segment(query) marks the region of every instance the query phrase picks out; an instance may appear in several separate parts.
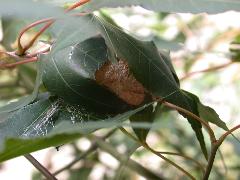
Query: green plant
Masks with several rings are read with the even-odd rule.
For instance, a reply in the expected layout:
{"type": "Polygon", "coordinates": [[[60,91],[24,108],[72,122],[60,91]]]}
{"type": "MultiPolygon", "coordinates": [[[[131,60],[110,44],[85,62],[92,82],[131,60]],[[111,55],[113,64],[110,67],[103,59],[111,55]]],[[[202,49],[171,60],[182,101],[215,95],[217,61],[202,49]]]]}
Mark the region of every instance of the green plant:
{"type": "MultiPolygon", "coordinates": [[[[141,146],[168,162],[182,172],[191,179],[196,178],[180,165],[164,156],[166,154],[177,155],[194,162],[198,165],[203,172],[203,179],[208,179],[211,172],[217,151],[227,136],[231,135],[238,139],[231,133],[240,128],[240,124],[230,130],[213,109],[201,103],[197,96],[180,88],[180,82],[171,61],[170,56],[167,52],[158,49],[153,41],[142,41],[127,33],[120,27],[115,24],[113,20],[102,12],[98,15],[92,12],[103,7],[111,7],[131,5],[140,5],[151,10],[167,12],[216,13],[228,10],[240,10],[240,2],[221,1],[216,4],[213,0],[204,1],[183,1],[180,6],[174,6],[168,1],[123,1],[119,2],[113,1],[90,1],[86,0],[72,4],[66,4],[66,10],[64,11],[46,3],[27,1],[3,1],[0,8],[3,21],[16,23],[14,17],[5,15],[10,13],[24,17],[31,15],[35,18],[44,18],[24,27],[17,36],[17,48],[11,51],[11,46],[4,46],[8,51],[0,51],[6,61],[15,61],[11,63],[1,63],[0,69],[16,68],[20,64],[31,70],[33,68],[26,65],[31,62],[37,62],[37,75],[31,72],[27,76],[32,76],[31,73],[36,77],[33,93],[27,96],[21,97],[16,101],[4,106],[0,110],[0,136],[0,158],[1,162],[18,156],[23,155],[30,161],[49,179],[57,179],[41,165],[28,153],[52,146],[56,147],[73,141],[83,136],[95,141],[87,154],[99,148],[111,154],[139,174],[150,179],[164,179],[162,175],[154,173],[132,160],[117,153],[110,145],[103,141],[109,134],[101,139],[91,134],[95,131],[104,128],[119,129],[137,144],[134,150],[141,146]],[[169,113],[169,110],[175,110],[189,121],[207,163],[204,167],[197,161],[183,153],[173,152],[160,152],[153,149],[146,141],[148,132],[158,128],[151,126],[158,113],[169,113]],[[36,41],[40,36],[46,39],[42,48],[35,51],[31,49],[36,41]],[[24,35],[33,27],[37,32],[32,35],[24,46],[21,41],[24,35]],[[218,139],[210,124],[214,124],[225,131],[218,139]],[[210,154],[204,139],[202,126],[206,129],[210,140],[210,154]],[[35,8],[45,9],[44,13],[34,12],[35,8]],[[126,130],[125,126],[133,128],[134,135],[126,130]],[[17,10],[13,11],[13,3],[19,4],[17,10]],[[35,29],[39,24],[43,24],[43,28],[35,29]],[[26,12],[22,11],[21,7],[28,8],[26,12]],[[80,10],[74,10],[81,6],[80,10]]],[[[230,63],[197,72],[187,74],[183,79],[198,73],[220,69],[234,63],[230,63]]],[[[10,43],[5,39],[5,43],[10,43]]],[[[83,154],[78,159],[82,159],[83,154]]]]}

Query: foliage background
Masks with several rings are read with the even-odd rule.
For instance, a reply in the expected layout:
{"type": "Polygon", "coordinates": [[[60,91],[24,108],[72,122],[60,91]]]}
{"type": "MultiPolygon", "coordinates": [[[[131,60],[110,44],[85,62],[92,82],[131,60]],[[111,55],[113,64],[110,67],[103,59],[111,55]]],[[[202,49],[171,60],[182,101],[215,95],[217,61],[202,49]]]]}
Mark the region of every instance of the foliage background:
{"type": "MultiPolygon", "coordinates": [[[[184,77],[187,73],[226,63],[231,60],[229,46],[239,33],[240,22],[236,20],[240,18],[240,13],[230,12],[214,15],[201,14],[195,15],[179,13],[175,14],[157,13],[145,10],[139,7],[134,7],[130,8],[105,9],[101,12],[109,15],[114,19],[116,23],[125,29],[138,35],[143,39],[148,39],[153,37],[160,48],[164,48],[171,49],[171,55],[173,63],[179,77],[184,77]]],[[[239,103],[239,93],[240,89],[239,82],[239,65],[236,63],[218,71],[198,74],[183,80],[182,83],[182,88],[190,91],[198,95],[204,104],[209,105],[215,109],[223,120],[227,123],[228,127],[232,127],[238,123],[240,118],[239,103]]],[[[203,162],[204,161],[196,142],[193,137],[193,133],[188,123],[175,113],[173,112],[169,114],[161,114],[161,121],[156,119],[161,128],[157,131],[152,131],[148,137],[148,142],[156,149],[163,151],[177,151],[182,152],[203,162]]],[[[86,177],[90,174],[90,179],[110,179],[114,177],[130,179],[142,179],[126,168],[122,168],[118,162],[109,155],[101,151],[97,151],[88,158],[79,162],[70,170],[56,176],[60,179],[76,179],[81,175],[86,177]]],[[[20,65],[18,69],[4,70],[0,70],[0,104],[2,106],[10,100],[13,100],[32,91],[34,84],[36,73],[34,64],[20,65]]],[[[240,179],[240,144],[230,136],[221,148],[227,170],[218,153],[212,177],[214,179],[225,177],[228,179],[240,179]]],[[[52,148],[32,154],[53,172],[62,167],[69,162],[88,146],[90,142],[86,138],[82,138],[73,144],[61,146],[59,152],[52,148]]],[[[24,158],[17,158],[0,165],[0,179],[11,179],[26,176],[24,179],[31,179],[31,172],[36,180],[38,175],[24,158]]],[[[182,174],[157,157],[140,148],[132,157],[142,164],[157,172],[162,171],[171,179],[184,179],[182,174]]],[[[118,131],[109,140],[113,146],[123,153],[130,152],[133,147],[133,142],[118,131]]],[[[187,169],[191,169],[195,176],[200,176],[198,169],[194,168],[193,164],[178,157],[171,157],[177,162],[183,164],[187,169]]],[[[99,135],[104,134],[107,130],[102,130],[95,133],[99,135]]],[[[24,23],[20,21],[17,25],[23,27],[24,23]]],[[[31,31],[25,38],[27,40],[31,35],[31,31]]],[[[8,48],[3,42],[1,48],[8,48]]],[[[48,39],[48,36],[43,36],[42,39],[48,39]]],[[[19,28],[15,23],[13,28],[19,28]]],[[[239,131],[236,133],[239,138],[239,131]]]]}

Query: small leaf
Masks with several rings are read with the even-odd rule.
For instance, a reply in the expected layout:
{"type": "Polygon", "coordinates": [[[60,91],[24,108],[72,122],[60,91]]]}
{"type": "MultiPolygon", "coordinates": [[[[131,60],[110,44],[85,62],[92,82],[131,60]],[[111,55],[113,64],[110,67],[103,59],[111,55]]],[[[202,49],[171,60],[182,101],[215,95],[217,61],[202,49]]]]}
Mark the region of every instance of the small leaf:
{"type": "Polygon", "coordinates": [[[212,123],[225,130],[228,131],[228,127],[227,127],[225,122],[221,120],[219,116],[216,112],[215,110],[208,106],[203,105],[200,101],[198,104],[198,109],[200,117],[207,121],[212,123]]]}
{"type": "MultiPolygon", "coordinates": [[[[146,108],[141,111],[136,113],[136,114],[133,115],[129,118],[131,122],[147,122],[152,123],[153,121],[154,116],[153,111],[153,106],[150,106],[146,108]]],[[[146,140],[147,135],[149,131],[149,129],[134,128],[133,126],[133,129],[135,133],[139,139],[140,141],[145,142],[146,140]]]]}
{"type": "Polygon", "coordinates": [[[190,92],[184,91],[190,98],[194,100],[195,104],[195,107],[197,104],[197,109],[200,117],[204,120],[206,120],[206,121],[216,125],[224,130],[228,131],[228,127],[227,127],[225,122],[221,120],[219,116],[216,111],[212,108],[201,103],[198,97],[190,92]]]}

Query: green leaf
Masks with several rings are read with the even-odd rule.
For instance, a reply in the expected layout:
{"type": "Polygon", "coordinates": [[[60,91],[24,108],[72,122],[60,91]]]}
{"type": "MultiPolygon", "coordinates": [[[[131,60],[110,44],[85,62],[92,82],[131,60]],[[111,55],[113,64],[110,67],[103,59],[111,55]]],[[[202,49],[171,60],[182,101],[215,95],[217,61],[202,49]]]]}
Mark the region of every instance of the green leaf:
{"type": "Polygon", "coordinates": [[[104,39],[100,37],[94,37],[78,44],[61,50],[42,59],[44,63],[44,67],[43,82],[46,88],[52,93],[57,95],[63,99],[67,102],[74,104],[82,104],[85,108],[102,113],[111,113],[122,112],[130,108],[129,106],[114,94],[102,86],[98,85],[95,80],[95,71],[99,69],[107,60],[107,48],[105,44],[104,39]]]}
{"type": "Polygon", "coordinates": [[[56,41],[52,49],[52,54],[56,53],[59,50],[69,47],[70,45],[74,45],[87,39],[97,34],[96,28],[92,22],[93,21],[93,17],[91,14],[89,15],[77,17],[66,17],[59,20],[55,22],[53,26],[50,30],[54,37],[56,37],[56,41]]]}
{"type": "Polygon", "coordinates": [[[82,136],[81,135],[81,134],[74,133],[72,134],[60,134],[48,137],[49,136],[39,138],[27,139],[13,138],[9,138],[5,141],[4,148],[0,153],[0,162],[2,162],[18,156],[19,156],[36,151],[42,149],[49,147],[55,147],[72,141],[82,136]]]}
{"type": "Polygon", "coordinates": [[[134,110],[129,111],[111,118],[104,118],[100,119],[92,113],[85,110],[77,106],[73,106],[65,103],[59,99],[54,100],[44,99],[27,106],[15,112],[7,119],[3,122],[0,122],[0,162],[35,151],[49,147],[61,145],[72,141],[82,136],[82,134],[88,134],[100,128],[113,128],[122,126],[123,121],[127,120],[132,115],[142,110],[152,104],[145,105],[134,110]]]}
{"type": "MultiPolygon", "coordinates": [[[[129,120],[132,122],[147,122],[152,123],[153,121],[154,116],[153,111],[153,106],[150,106],[146,108],[139,112],[138,112],[130,117],[129,120]]],[[[140,141],[145,142],[146,140],[147,135],[150,129],[146,129],[136,128],[133,127],[133,129],[135,133],[139,139],[140,141]]]]}
{"type": "MultiPolygon", "coordinates": [[[[108,47],[118,58],[127,61],[130,69],[134,76],[145,88],[149,92],[156,97],[159,97],[168,101],[176,105],[186,109],[197,115],[198,115],[197,107],[192,105],[195,103],[190,99],[180,90],[179,86],[179,82],[175,72],[167,56],[158,51],[156,47],[153,42],[141,41],[127,34],[120,29],[97,17],[96,16],[95,22],[105,40],[108,47]]],[[[187,118],[192,127],[195,132],[202,149],[206,157],[207,152],[202,131],[202,124],[183,114],[182,115],[187,118]]]]}
{"type": "Polygon", "coordinates": [[[225,122],[221,120],[219,116],[216,111],[212,108],[201,103],[198,97],[190,92],[184,91],[184,93],[185,93],[195,102],[195,106],[197,105],[198,112],[200,117],[206,121],[216,125],[224,130],[228,131],[228,127],[227,127],[225,122]]]}
{"type": "Polygon", "coordinates": [[[164,61],[166,65],[167,65],[171,72],[173,76],[179,87],[180,87],[180,82],[179,80],[176,72],[171,61],[170,55],[170,51],[169,53],[165,51],[161,50],[159,50],[160,54],[159,52],[160,58],[161,56],[164,61]]]}
{"type": "MultiPolygon", "coordinates": [[[[37,136],[41,134],[42,131],[43,136],[45,132],[48,132],[49,127],[44,124],[45,122],[49,123],[51,120],[50,121],[51,115],[49,118],[49,113],[53,113],[55,106],[55,104],[53,108],[49,108],[54,105],[48,100],[42,100],[44,101],[39,101],[35,103],[28,105],[21,109],[13,113],[12,117],[11,115],[6,121],[1,122],[0,127],[1,131],[0,132],[0,144],[3,142],[6,137],[28,137],[37,136]],[[41,126],[44,125],[44,127],[41,126]]],[[[1,150],[1,145],[0,148],[1,150]]]]}
{"type": "Polygon", "coordinates": [[[118,26],[116,22],[106,13],[105,12],[104,10],[100,10],[99,13],[100,17],[106,21],[107,22],[115,26],[117,26],[120,28],[122,28],[118,26]]]}
{"type": "Polygon", "coordinates": [[[225,122],[221,120],[219,116],[216,112],[215,110],[208,106],[203,105],[200,101],[198,104],[198,109],[200,117],[207,121],[212,123],[225,130],[228,131],[228,128],[225,122]]]}
{"type": "MultiPolygon", "coordinates": [[[[188,118],[189,120],[189,122],[194,130],[201,147],[202,153],[203,151],[204,156],[206,159],[207,161],[208,159],[208,153],[204,139],[204,138],[201,127],[202,127],[201,123],[197,121],[194,119],[188,118]]],[[[191,107],[191,113],[192,111],[195,115],[200,116],[198,111],[198,107],[197,105],[198,103],[196,99],[191,97],[188,92],[187,94],[186,91],[182,91],[183,95],[184,94],[189,106],[191,107]]],[[[183,116],[187,117],[184,115],[183,115],[183,116]]]]}
{"type": "Polygon", "coordinates": [[[235,0],[153,0],[149,1],[143,0],[123,0],[119,1],[113,0],[92,0],[84,6],[85,11],[96,10],[106,7],[117,7],[122,6],[120,7],[135,5],[139,5],[147,9],[159,12],[168,12],[189,13],[201,13],[205,12],[207,13],[214,14],[223,12],[231,10],[240,11],[240,2],[235,0]]]}
{"type": "Polygon", "coordinates": [[[117,57],[128,62],[129,67],[134,76],[137,80],[143,84],[143,86],[153,94],[157,96],[165,97],[172,93],[179,91],[178,84],[175,80],[174,76],[173,76],[171,71],[168,66],[163,59],[166,56],[160,56],[158,51],[156,47],[153,42],[149,41],[141,41],[127,34],[120,29],[97,17],[95,17],[96,23],[101,32],[101,33],[104,38],[109,49],[115,53],[117,57]]]}

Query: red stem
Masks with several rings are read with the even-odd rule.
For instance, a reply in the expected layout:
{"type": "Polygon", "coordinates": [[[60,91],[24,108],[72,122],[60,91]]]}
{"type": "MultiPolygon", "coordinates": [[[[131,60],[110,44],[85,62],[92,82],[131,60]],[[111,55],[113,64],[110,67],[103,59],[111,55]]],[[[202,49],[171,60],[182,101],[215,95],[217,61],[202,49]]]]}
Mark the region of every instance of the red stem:
{"type": "MultiPolygon", "coordinates": [[[[41,20],[40,20],[33,23],[24,28],[20,33],[17,40],[18,44],[18,50],[17,54],[21,56],[22,55],[31,47],[39,36],[55,22],[55,19],[53,18],[49,18],[41,20]],[[43,23],[48,23],[45,26],[40,29],[40,30],[28,44],[26,47],[23,47],[21,44],[21,37],[22,37],[24,33],[33,27],[37,26],[38,25],[43,23]]],[[[90,1],[91,0],[82,0],[74,4],[68,8],[67,8],[65,12],[68,12],[86,3],[90,1]]]]}
{"type": "Polygon", "coordinates": [[[23,52],[26,52],[34,43],[39,36],[47,29],[54,23],[54,19],[53,21],[48,22],[45,26],[40,29],[40,30],[28,44],[27,46],[23,48],[23,52]]]}
{"type": "Polygon", "coordinates": [[[89,2],[91,0],[79,0],[81,1],[77,2],[71,6],[66,9],[65,12],[68,12],[78,7],[80,7],[80,6],[85,4],[89,2]]]}
{"type": "Polygon", "coordinates": [[[40,24],[41,24],[45,23],[50,22],[55,20],[52,18],[46,18],[48,19],[43,19],[32,23],[24,28],[23,28],[19,34],[18,38],[17,39],[18,46],[18,50],[17,54],[21,55],[25,53],[24,49],[21,44],[21,39],[24,33],[30,29],[40,24]]]}
{"type": "Polygon", "coordinates": [[[17,65],[25,64],[28,63],[37,61],[39,59],[37,57],[33,57],[31,58],[25,59],[21,61],[13,63],[5,64],[0,64],[0,69],[3,68],[11,68],[16,66],[17,65]]]}

